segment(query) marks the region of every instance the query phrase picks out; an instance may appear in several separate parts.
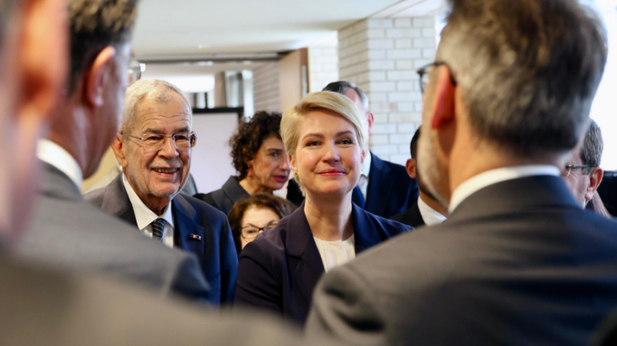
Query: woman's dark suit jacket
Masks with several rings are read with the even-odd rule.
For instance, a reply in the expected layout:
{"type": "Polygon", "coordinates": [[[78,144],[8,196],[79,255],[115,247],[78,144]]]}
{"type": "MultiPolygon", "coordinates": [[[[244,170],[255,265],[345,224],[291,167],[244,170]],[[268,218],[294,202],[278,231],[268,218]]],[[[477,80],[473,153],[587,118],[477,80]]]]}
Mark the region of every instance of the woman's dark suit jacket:
{"type": "Polygon", "coordinates": [[[193,196],[205,202],[221,211],[226,215],[227,215],[237,201],[251,197],[239,183],[238,178],[234,176],[231,176],[226,182],[221,189],[213,191],[207,194],[200,193],[193,196]]]}
{"type": "MultiPolygon", "coordinates": [[[[304,212],[304,204],[293,213],[282,219],[274,229],[264,232],[242,250],[239,261],[239,271],[235,293],[234,304],[255,307],[273,311],[282,314],[286,320],[292,320],[304,324],[308,314],[315,285],[324,272],[323,264],[304,212]]],[[[357,254],[387,239],[409,230],[409,226],[374,215],[353,204],[352,215],[355,237],[355,250],[357,254]]]]}

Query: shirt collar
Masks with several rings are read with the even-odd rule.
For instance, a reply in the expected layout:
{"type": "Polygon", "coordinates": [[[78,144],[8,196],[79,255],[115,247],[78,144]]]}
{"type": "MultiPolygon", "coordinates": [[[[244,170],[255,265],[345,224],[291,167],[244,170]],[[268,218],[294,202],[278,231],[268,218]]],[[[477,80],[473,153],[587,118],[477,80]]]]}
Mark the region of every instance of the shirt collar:
{"type": "Polygon", "coordinates": [[[418,208],[424,222],[428,226],[441,223],[446,220],[446,217],[435,210],[423,201],[420,196],[418,199],[418,208]]]}
{"type": "Polygon", "coordinates": [[[81,189],[83,181],[83,173],[77,162],[71,154],[59,145],[47,139],[40,139],[37,143],[37,155],[38,159],[51,165],[58,169],[68,176],[79,189],[81,189]]]}
{"type": "Polygon", "coordinates": [[[127,192],[130,202],[131,202],[139,230],[143,231],[145,228],[158,218],[163,218],[173,229],[174,226],[172,214],[170,206],[171,203],[167,205],[162,215],[157,215],[145,205],[141,199],[137,195],[128,181],[123,172],[122,175],[122,181],[127,192]]]}
{"type": "Polygon", "coordinates": [[[450,201],[448,212],[452,213],[457,206],[465,199],[474,193],[485,187],[501,182],[509,180],[531,176],[544,175],[559,176],[560,172],[557,167],[549,165],[527,165],[521,166],[506,167],[490,170],[477,175],[467,180],[458,186],[453,192],[450,201]]]}
{"type": "Polygon", "coordinates": [[[367,151],[367,155],[366,155],[363,163],[361,168],[362,170],[362,175],[366,176],[368,179],[370,172],[371,162],[372,160],[371,155],[372,155],[370,151],[367,151]]]}

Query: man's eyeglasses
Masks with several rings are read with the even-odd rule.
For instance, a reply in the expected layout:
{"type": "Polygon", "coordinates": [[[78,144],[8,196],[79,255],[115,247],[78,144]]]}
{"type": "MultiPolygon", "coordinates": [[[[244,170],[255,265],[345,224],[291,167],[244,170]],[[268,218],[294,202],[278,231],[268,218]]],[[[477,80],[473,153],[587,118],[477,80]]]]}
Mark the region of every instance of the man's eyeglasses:
{"type": "Polygon", "coordinates": [[[258,234],[262,232],[267,230],[272,229],[277,225],[277,221],[273,221],[262,227],[258,227],[250,224],[241,228],[241,235],[244,239],[248,240],[252,240],[255,239],[258,234]]]}
{"type": "MultiPolygon", "coordinates": [[[[431,67],[436,66],[440,66],[442,65],[447,66],[450,71],[451,72],[452,70],[447,63],[443,62],[435,61],[437,62],[434,62],[424,66],[417,70],[417,72],[419,76],[420,88],[423,95],[424,91],[429,80],[429,72],[431,67]]],[[[451,83],[456,87],[457,83],[452,74],[452,73],[450,73],[451,83]]]]}
{"type": "Polygon", "coordinates": [[[176,149],[180,151],[185,151],[195,146],[197,137],[195,133],[190,132],[182,132],[171,135],[149,134],[145,134],[140,137],[135,136],[122,132],[120,134],[134,139],[139,140],[144,148],[150,151],[157,151],[161,149],[164,145],[167,138],[172,138],[176,149]]]}
{"type": "Polygon", "coordinates": [[[592,167],[588,165],[566,165],[565,167],[564,176],[569,176],[571,175],[573,170],[575,170],[580,169],[582,174],[586,175],[590,174],[592,167]]]}

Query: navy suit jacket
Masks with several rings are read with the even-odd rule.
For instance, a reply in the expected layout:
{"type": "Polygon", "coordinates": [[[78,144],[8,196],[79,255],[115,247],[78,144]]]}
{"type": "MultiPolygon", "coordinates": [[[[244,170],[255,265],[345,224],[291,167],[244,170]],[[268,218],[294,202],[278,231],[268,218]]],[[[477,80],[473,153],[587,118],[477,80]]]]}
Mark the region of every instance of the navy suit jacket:
{"type": "MultiPolygon", "coordinates": [[[[251,306],[273,311],[283,315],[285,319],[304,323],[307,317],[315,285],[324,272],[323,263],[304,212],[304,204],[289,216],[282,219],[274,229],[265,232],[244,248],[240,256],[239,273],[234,304],[251,306]]],[[[409,226],[373,215],[363,210],[354,204],[352,214],[355,238],[355,250],[357,254],[387,239],[409,230],[409,226]]]]}
{"type": "MultiPolygon", "coordinates": [[[[176,247],[195,254],[199,261],[204,275],[211,288],[212,303],[229,302],[233,300],[238,263],[237,254],[227,218],[220,211],[197,199],[179,193],[172,201],[171,205],[175,226],[175,236],[174,243],[176,247]]],[[[135,214],[127,193],[122,182],[121,174],[106,187],[91,192],[85,195],[86,199],[101,209],[126,221],[133,225],[137,225],[135,214]]]]}
{"type": "Polygon", "coordinates": [[[382,160],[371,152],[371,165],[367,190],[366,203],[364,209],[374,214],[387,218],[406,211],[417,200],[419,193],[417,182],[408,175],[405,167],[394,163],[382,160]]]}
{"type": "MultiPolygon", "coordinates": [[[[390,162],[382,160],[371,152],[371,163],[365,204],[364,209],[376,215],[387,218],[403,212],[410,208],[418,198],[419,192],[416,180],[409,177],[406,170],[403,166],[390,162]]],[[[296,182],[292,180],[288,183],[287,199],[296,205],[300,205],[304,199],[296,182]]],[[[360,189],[356,187],[358,194],[360,189]]]]}

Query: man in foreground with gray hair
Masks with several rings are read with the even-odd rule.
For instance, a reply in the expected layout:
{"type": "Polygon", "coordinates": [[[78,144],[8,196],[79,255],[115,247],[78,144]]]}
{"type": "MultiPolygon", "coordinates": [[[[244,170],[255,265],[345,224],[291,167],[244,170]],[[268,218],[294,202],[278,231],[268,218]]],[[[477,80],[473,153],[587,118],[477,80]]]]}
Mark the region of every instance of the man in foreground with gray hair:
{"type": "Polygon", "coordinates": [[[446,222],[400,236],[325,274],[316,290],[307,326],[308,337],[327,335],[356,344],[473,345],[586,345],[594,328],[617,302],[617,223],[581,208],[559,175],[568,155],[587,129],[591,104],[603,72],[607,53],[604,29],[597,18],[575,0],[450,0],[451,10],[440,41],[435,62],[420,70],[424,98],[423,127],[418,146],[421,172],[431,193],[450,211],[446,222]]]}
{"type": "Polygon", "coordinates": [[[107,186],[86,194],[86,199],[104,211],[133,225],[147,236],[170,247],[180,248],[197,256],[203,273],[211,288],[211,301],[215,303],[229,302],[233,299],[237,272],[238,260],[233,239],[226,216],[204,202],[180,193],[189,175],[192,149],[197,139],[192,130],[192,111],[189,102],[179,89],[172,84],[159,80],[143,80],[133,83],[127,90],[121,128],[112,145],[117,160],[124,171],[107,186]]]}
{"type": "Polygon", "coordinates": [[[33,221],[18,247],[17,255],[21,258],[41,262],[61,268],[70,268],[105,274],[144,286],[162,295],[173,293],[203,300],[209,300],[208,286],[194,257],[181,251],[171,249],[149,241],[127,224],[105,214],[83,199],[80,190],[83,178],[87,178],[95,172],[103,155],[115,136],[128,79],[131,31],[136,13],[136,1],[70,0],[67,7],[71,26],[70,56],[71,68],[64,94],[51,119],[49,137],[38,141],[37,155],[43,167],[43,177],[33,221]]]}

